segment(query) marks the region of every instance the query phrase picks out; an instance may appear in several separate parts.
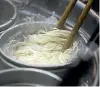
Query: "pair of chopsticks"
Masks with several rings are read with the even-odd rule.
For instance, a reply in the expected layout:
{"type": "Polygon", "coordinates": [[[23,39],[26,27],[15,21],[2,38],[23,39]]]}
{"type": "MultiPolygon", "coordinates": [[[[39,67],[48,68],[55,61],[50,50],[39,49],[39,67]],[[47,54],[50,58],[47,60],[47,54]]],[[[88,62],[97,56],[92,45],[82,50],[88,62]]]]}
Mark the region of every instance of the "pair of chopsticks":
{"type": "MultiPolygon", "coordinates": [[[[64,53],[64,50],[68,49],[72,44],[75,39],[76,35],[77,35],[78,31],[83,23],[88,14],[89,11],[92,5],[93,1],[94,0],[88,0],[87,4],[86,5],[78,19],[78,20],[73,28],[73,29],[69,35],[68,38],[63,46],[62,52],[63,51],[64,53]]],[[[57,25],[57,28],[63,28],[65,22],[71,12],[77,1],[78,0],[70,0],[70,2],[68,6],[67,5],[66,9],[60,19],[57,25]]]]}

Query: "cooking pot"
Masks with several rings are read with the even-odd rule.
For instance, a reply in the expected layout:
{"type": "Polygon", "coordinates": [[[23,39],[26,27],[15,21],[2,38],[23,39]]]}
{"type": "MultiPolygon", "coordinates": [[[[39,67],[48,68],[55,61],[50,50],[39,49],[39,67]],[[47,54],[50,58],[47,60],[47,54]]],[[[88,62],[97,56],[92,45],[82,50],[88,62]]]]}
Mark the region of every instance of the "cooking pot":
{"type": "MultiPolygon", "coordinates": [[[[89,68],[90,69],[89,72],[86,74],[87,75],[81,78],[80,78],[80,80],[81,81],[79,85],[82,85],[85,86],[88,85],[89,86],[91,85],[91,86],[95,86],[98,85],[98,82],[99,82],[99,61],[98,61],[99,60],[98,58],[99,56],[98,56],[98,53],[99,51],[96,52],[96,51],[94,52],[94,57],[91,58],[93,60],[89,62],[91,67],[89,68]],[[81,80],[82,78],[83,80],[81,80]],[[84,78],[86,78],[84,79],[84,78]],[[84,80],[86,80],[84,81],[84,80]]],[[[8,61],[4,60],[3,58],[0,58],[1,61],[1,64],[2,66],[1,66],[1,69],[18,68],[18,66],[13,65],[13,64],[8,62],[8,61]]],[[[70,69],[66,67],[66,69],[62,69],[62,70],[60,69],[57,70],[55,69],[55,70],[50,70],[51,72],[58,74],[59,76],[62,76],[62,74],[66,72],[66,75],[67,75],[67,73],[69,73],[70,69]]],[[[78,72],[78,71],[77,71],[78,72]]],[[[67,85],[67,84],[66,85],[67,85]]]]}
{"type": "Polygon", "coordinates": [[[17,16],[17,10],[15,5],[9,0],[0,0],[0,32],[5,30],[14,24],[15,21],[17,16]]]}
{"type": "Polygon", "coordinates": [[[31,69],[25,68],[17,68],[13,69],[9,69],[1,71],[0,72],[0,86],[56,86],[60,84],[61,82],[62,81],[60,77],[56,76],[56,75],[49,72],[43,70],[37,69],[31,68],[33,69],[29,68],[31,69]]]}
{"type": "MultiPolygon", "coordinates": [[[[69,67],[75,66],[79,63],[80,59],[76,56],[76,58],[73,54],[72,58],[69,59],[73,59],[68,61],[70,62],[66,62],[66,64],[49,65],[37,65],[35,64],[31,65],[24,63],[20,61],[19,61],[9,54],[13,54],[9,52],[13,51],[11,49],[10,51],[10,46],[8,46],[9,44],[7,43],[11,43],[9,41],[15,40],[15,41],[16,42],[13,42],[12,42],[11,46],[14,45],[12,44],[17,42],[16,41],[17,41],[23,41],[24,39],[23,35],[24,37],[25,35],[25,37],[29,35],[30,34],[35,34],[42,29],[42,30],[46,28],[48,31],[56,26],[55,25],[55,24],[44,23],[40,22],[42,23],[34,22],[36,23],[32,23],[28,22],[30,23],[23,23],[12,27],[5,31],[1,36],[0,41],[1,41],[0,44],[0,48],[1,46],[0,51],[1,59],[3,59],[12,64],[13,65],[20,67],[26,67],[31,68],[33,67],[42,69],[49,70],[53,72],[53,71],[56,72],[61,72],[58,70],[65,71],[66,69],[66,67],[71,66],[69,67]]],[[[60,74],[63,75],[65,74],[60,74]]]]}
{"type": "MultiPolygon", "coordinates": [[[[54,11],[56,12],[56,15],[55,15],[58,19],[59,17],[63,12],[66,6],[69,2],[69,0],[40,0],[42,1],[38,0],[31,0],[30,4],[31,3],[30,5],[29,3],[28,9],[26,6],[26,11],[24,8],[23,10],[25,11],[21,11],[25,14],[29,16],[33,14],[31,13],[39,13],[43,15],[48,17],[49,16],[53,13],[51,12],[54,11]]],[[[84,38],[85,42],[87,43],[88,40],[97,26],[98,24],[98,19],[99,19],[98,17],[93,10],[91,10],[88,15],[88,16],[85,21],[81,28],[80,33],[83,37],[81,38],[84,38]],[[90,25],[92,26],[87,26],[90,25]]],[[[70,15],[66,22],[66,24],[67,24],[73,27],[73,26],[76,22],[81,12],[85,5],[79,1],[78,1],[70,15]]],[[[15,63],[8,60],[10,59],[4,58],[4,54],[1,58],[2,59],[2,63],[0,63],[5,65],[2,65],[6,68],[13,67],[13,66],[16,67],[17,65],[17,67],[19,66],[15,63]],[[9,64],[9,67],[8,66],[9,64]]],[[[69,68],[67,67],[65,68],[58,68],[52,69],[51,67],[50,71],[57,74],[58,75],[62,77],[65,71],[69,70],[69,68]]],[[[77,65],[78,61],[77,63],[73,63],[76,65],[77,65]]]]}

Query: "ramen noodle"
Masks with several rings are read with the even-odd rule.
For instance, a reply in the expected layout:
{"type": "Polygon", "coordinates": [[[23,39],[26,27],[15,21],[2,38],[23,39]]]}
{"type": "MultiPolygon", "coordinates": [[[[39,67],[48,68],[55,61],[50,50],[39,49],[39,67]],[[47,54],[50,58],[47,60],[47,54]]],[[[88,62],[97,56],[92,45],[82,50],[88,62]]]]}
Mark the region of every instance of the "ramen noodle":
{"type": "Polygon", "coordinates": [[[60,30],[55,28],[51,31],[47,31],[49,32],[44,31],[40,31],[39,33],[27,36],[23,42],[18,42],[18,43],[14,48],[14,50],[13,55],[16,56],[16,59],[27,64],[31,64],[32,66],[32,64],[43,65],[53,65],[66,64],[66,62],[70,60],[70,58],[74,55],[72,54],[78,51],[78,47],[77,46],[78,42],[76,41],[74,41],[73,45],[68,49],[66,49],[63,53],[62,50],[63,46],[65,42],[66,41],[68,36],[70,32],[67,30],[60,30]]]}

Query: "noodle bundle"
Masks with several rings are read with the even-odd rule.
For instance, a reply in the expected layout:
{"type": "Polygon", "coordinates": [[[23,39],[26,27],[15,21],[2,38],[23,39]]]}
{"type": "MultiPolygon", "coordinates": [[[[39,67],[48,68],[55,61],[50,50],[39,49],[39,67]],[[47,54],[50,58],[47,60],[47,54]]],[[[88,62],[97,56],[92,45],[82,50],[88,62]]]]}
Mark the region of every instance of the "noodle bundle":
{"type": "Polygon", "coordinates": [[[16,56],[16,59],[28,64],[32,64],[30,65],[34,64],[41,65],[39,64],[44,65],[51,65],[66,64],[67,61],[71,60],[71,58],[76,51],[77,54],[78,49],[77,44],[78,46],[78,42],[76,40],[73,44],[69,49],[66,49],[63,53],[62,50],[64,43],[66,40],[70,32],[66,30],[60,30],[55,28],[51,31],[47,31],[49,32],[44,31],[40,31],[39,33],[31,35],[28,35],[23,42],[18,42],[18,44],[13,48],[14,52],[13,50],[13,55],[16,56]]]}

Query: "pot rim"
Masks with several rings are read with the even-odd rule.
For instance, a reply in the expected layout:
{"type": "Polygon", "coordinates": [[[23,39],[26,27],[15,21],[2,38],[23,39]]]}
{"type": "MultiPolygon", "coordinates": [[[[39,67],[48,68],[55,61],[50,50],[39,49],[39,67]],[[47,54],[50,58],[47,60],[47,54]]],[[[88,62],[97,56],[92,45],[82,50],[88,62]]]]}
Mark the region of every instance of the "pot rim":
{"type": "Polygon", "coordinates": [[[95,51],[94,52],[94,59],[96,60],[93,60],[94,67],[93,72],[93,77],[95,77],[94,81],[92,85],[94,86],[98,86],[99,82],[99,53],[98,55],[99,51],[99,50],[95,51]],[[95,73],[96,73],[96,74],[95,75],[95,73]]]}
{"type": "MultiPolygon", "coordinates": [[[[91,14],[91,16],[95,18],[98,23],[99,23],[99,18],[100,18],[98,14],[91,8],[89,14],[91,14]]],[[[77,4],[80,5],[80,6],[82,9],[87,5],[85,4],[80,1],[78,1],[77,4]]]]}
{"type": "MultiPolygon", "coordinates": [[[[30,65],[17,60],[15,58],[11,58],[7,55],[6,55],[5,51],[4,53],[1,47],[0,50],[1,57],[8,61],[10,63],[17,65],[18,67],[22,66],[20,67],[28,67],[33,68],[31,67],[35,68],[33,67],[38,68],[50,69],[53,68],[51,69],[55,68],[57,68],[55,69],[60,68],[68,66],[71,66],[75,63],[80,61],[80,59],[78,57],[70,61],[70,63],[62,64],[52,65],[48,66],[50,65],[35,65],[37,64],[30,65]]],[[[5,32],[1,34],[0,39],[1,40],[3,36],[9,32],[11,31],[9,30],[16,30],[14,29],[20,26],[31,24],[33,23],[31,22],[25,22],[27,23],[23,23],[13,26],[5,31],[5,32]]],[[[44,24],[47,22],[33,22],[37,24],[40,23],[38,24],[42,23],[40,24],[44,24]]],[[[54,25],[56,24],[48,23],[46,24],[54,25]]]]}
{"type": "Polygon", "coordinates": [[[4,0],[4,2],[6,2],[13,7],[14,13],[12,17],[9,19],[11,20],[9,20],[4,23],[0,25],[0,29],[4,28],[5,26],[9,25],[16,19],[17,15],[17,9],[15,5],[9,0],[4,0]]]}
{"type": "Polygon", "coordinates": [[[25,72],[26,71],[39,73],[44,74],[53,78],[61,82],[62,80],[60,77],[50,72],[44,70],[33,68],[11,68],[13,69],[8,69],[0,71],[0,75],[1,75],[5,73],[11,72],[20,71],[25,72]]]}

